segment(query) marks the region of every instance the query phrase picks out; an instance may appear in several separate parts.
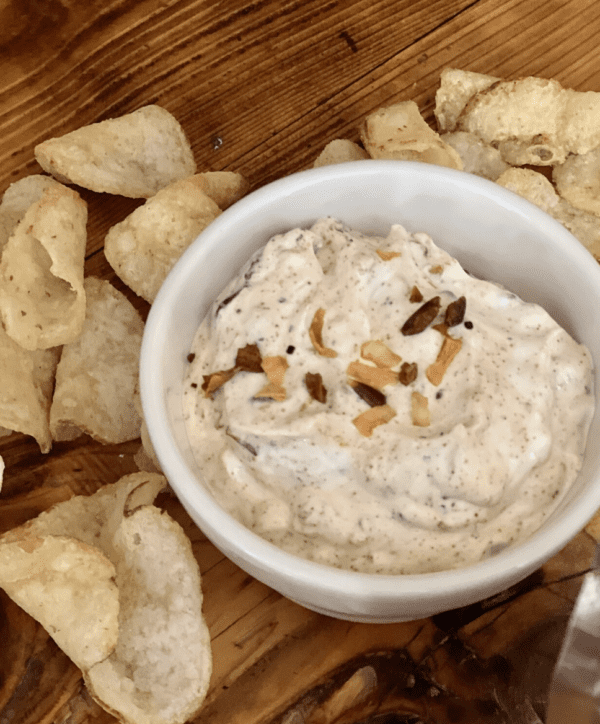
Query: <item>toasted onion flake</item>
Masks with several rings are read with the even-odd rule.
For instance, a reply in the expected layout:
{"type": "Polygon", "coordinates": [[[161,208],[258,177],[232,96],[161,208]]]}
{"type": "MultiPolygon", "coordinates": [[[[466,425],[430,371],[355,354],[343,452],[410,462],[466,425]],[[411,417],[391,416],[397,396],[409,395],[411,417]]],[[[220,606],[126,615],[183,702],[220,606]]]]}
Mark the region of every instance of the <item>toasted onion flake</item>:
{"type": "Polygon", "coordinates": [[[321,356],[332,358],[338,356],[336,351],[327,347],[323,344],[322,335],[325,313],[325,309],[319,307],[314,315],[309,330],[309,335],[314,348],[321,356]]]}
{"type": "Polygon", "coordinates": [[[374,429],[380,425],[388,423],[396,415],[396,411],[388,404],[380,406],[372,407],[362,413],[352,420],[353,423],[356,427],[360,434],[366,437],[371,437],[374,429]]]}

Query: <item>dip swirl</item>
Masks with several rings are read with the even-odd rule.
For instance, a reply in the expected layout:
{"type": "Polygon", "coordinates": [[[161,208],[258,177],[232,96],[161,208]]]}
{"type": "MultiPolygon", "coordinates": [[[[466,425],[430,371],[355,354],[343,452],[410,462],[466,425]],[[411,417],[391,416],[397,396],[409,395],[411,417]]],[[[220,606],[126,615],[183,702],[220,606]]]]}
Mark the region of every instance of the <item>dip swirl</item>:
{"type": "Polygon", "coordinates": [[[183,403],[188,433],[200,471],[215,498],[239,521],[279,547],[303,557],[340,568],[382,574],[423,573],[469,565],[531,535],[558,506],[578,474],[594,409],[591,356],[538,305],[527,303],[500,286],[474,278],[424,233],[409,234],[401,225],[393,225],[387,238],[365,236],[328,217],[307,230],[295,229],[272,238],[220,295],[198,330],[191,352],[183,403]]]}

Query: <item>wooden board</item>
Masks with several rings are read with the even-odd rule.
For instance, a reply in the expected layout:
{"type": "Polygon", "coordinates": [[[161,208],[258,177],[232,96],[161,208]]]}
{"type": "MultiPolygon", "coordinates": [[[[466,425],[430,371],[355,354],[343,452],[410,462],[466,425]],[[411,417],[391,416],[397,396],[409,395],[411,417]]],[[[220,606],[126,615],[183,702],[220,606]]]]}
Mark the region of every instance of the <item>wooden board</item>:
{"type": "MultiPolygon", "coordinates": [[[[39,171],[32,150],[39,141],[156,101],[174,114],[188,133],[200,170],[242,171],[255,187],[310,165],[327,141],[341,137],[357,140],[359,124],[367,113],[392,101],[413,99],[430,121],[440,70],[449,65],[511,78],[527,75],[550,76],[575,89],[600,91],[600,64],[597,53],[600,6],[595,0],[322,0],[229,0],[224,4],[203,0],[51,0],[0,0],[0,193],[14,180],[39,171]]],[[[545,688],[565,624],[600,530],[598,524],[581,533],[566,549],[519,586],[480,604],[422,621],[382,626],[344,623],[307,611],[248,576],[220,554],[193,525],[176,500],[164,495],[159,502],[187,529],[202,570],[206,617],[213,637],[214,671],[206,704],[196,721],[208,724],[328,724],[333,721],[390,724],[425,722],[537,722],[544,714],[545,688]]],[[[0,592],[0,723],[5,724],[107,724],[114,720],[88,698],[77,670],[41,628],[0,592]]],[[[44,457],[31,439],[15,434],[0,439],[0,451],[7,468],[0,498],[0,531],[18,525],[53,503],[81,493],[87,494],[137,468],[133,459],[140,441],[105,447],[87,438],[57,445],[44,457]]],[[[124,218],[140,202],[81,191],[89,206],[86,272],[112,281],[145,316],[149,306],[122,285],[103,256],[103,239],[110,226],[124,218]]]]}

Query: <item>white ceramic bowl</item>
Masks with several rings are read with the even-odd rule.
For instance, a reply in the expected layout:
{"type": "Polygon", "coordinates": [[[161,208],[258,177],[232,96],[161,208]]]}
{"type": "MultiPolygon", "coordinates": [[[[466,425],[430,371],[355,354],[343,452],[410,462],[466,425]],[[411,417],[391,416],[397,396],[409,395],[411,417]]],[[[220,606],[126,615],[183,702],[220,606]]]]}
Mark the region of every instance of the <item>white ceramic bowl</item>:
{"type": "Polygon", "coordinates": [[[529,575],[577,534],[600,506],[600,405],[592,423],[582,473],[558,511],[529,540],[480,563],[453,571],[401,576],[384,576],[342,571],[300,559],[278,549],[238,523],[216,503],[202,481],[188,442],[181,410],[183,380],[192,339],[212,300],[255,250],[264,245],[273,234],[298,226],[306,226],[328,214],[363,232],[387,233],[392,223],[401,223],[411,231],[425,231],[472,273],[501,283],[527,300],[542,304],[573,336],[590,348],[596,369],[600,368],[600,265],[562,226],[531,204],[499,186],[469,174],[430,165],[410,162],[360,161],[297,173],[256,190],[227,210],[198,237],[171,272],[153,304],[146,327],[141,356],[141,396],[150,437],[162,467],[180,501],[198,526],[223,553],[247,572],[284,595],[313,610],[344,619],[371,622],[388,622],[421,618],[478,601],[499,592],[529,575]]]}

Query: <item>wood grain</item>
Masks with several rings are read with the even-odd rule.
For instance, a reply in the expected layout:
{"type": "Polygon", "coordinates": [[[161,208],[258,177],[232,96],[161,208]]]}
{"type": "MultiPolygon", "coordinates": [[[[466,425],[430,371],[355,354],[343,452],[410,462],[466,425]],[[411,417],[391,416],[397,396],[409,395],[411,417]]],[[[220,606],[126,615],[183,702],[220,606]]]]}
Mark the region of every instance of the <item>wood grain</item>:
{"type": "MultiPolygon", "coordinates": [[[[0,0],[0,192],[18,178],[40,171],[32,153],[37,142],[153,102],[161,104],[176,116],[188,134],[200,170],[234,170],[243,172],[255,187],[308,166],[328,141],[341,137],[355,140],[366,113],[397,100],[415,99],[427,119],[433,121],[434,97],[442,68],[452,66],[513,78],[525,75],[552,76],[573,89],[600,91],[597,39],[600,32],[600,5],[594,0],[249,0],[87,0],[0,0]]],[[[599,518],[533,576],[507,592],[473,606],[418,622],[379,626],[339,622],[299,607],[241,571],[208,542],[173,497],[162,496],[159,503],[186,528],[202,571],[206,616],[212,636],[214,669],[206,705],[195,721],[199,724],[286,724],[460,722],[534,722],[543,720],[546,685],[572,604],[600,533],[599,518]]],[[[114,720],[88,697],[78,672],[46,633],[0,591],[0,724],[108,724],[114,720]]],[[[87,438],[57,444],[43,457],[33,440],[16,434],[0,439],[0,454],[7,465],[0,500],[0,532],[31,518],[52,504],[76,494],[88,494],[134,470],[139,441],[105,447],[87,438]]],[[[146,315],[149,307],[118,280],[102,254],[106,231],[141,202],[81,190],[89,209],[86,273],[109,279],[146,315]]]]}

